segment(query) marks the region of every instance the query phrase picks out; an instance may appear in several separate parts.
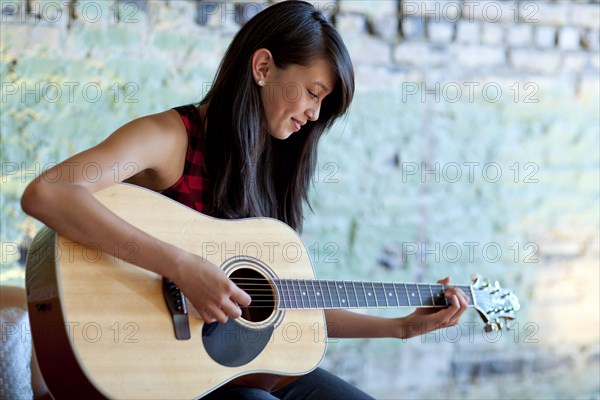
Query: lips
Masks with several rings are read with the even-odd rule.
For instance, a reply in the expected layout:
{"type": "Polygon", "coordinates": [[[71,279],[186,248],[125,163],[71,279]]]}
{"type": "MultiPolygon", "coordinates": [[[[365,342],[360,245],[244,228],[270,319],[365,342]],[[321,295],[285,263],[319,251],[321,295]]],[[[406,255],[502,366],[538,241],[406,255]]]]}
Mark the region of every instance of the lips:
{"type": "Polygon", "coordinates": [[[295,129],[295,131],[299,131],[304,124],[305,126],[305,122],[302,122],[292,117],[291,119],[294,125],[295,129]]]}

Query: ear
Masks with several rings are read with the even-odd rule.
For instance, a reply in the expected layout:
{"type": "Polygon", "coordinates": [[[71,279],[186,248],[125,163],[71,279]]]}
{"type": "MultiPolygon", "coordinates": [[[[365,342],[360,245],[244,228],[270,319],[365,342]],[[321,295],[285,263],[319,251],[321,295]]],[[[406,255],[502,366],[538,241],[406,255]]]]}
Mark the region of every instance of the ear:
{"type": "Polygon", "coordinates": [[[270,51],[264,48],[256,50],[252,56],[251,62],[252,64],[252,74],[255,82],[262,80],[267,81],[270,74],[274,68],[273,57],[270,51]]]}

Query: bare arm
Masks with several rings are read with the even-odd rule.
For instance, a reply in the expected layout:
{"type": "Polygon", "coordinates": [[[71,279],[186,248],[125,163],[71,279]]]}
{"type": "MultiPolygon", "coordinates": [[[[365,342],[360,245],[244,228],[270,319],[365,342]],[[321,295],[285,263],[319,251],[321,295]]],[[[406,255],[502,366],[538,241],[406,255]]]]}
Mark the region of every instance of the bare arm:
{"type": "MultiPolygon", "coordinates": [[[[348,338],[366,338],[391,337],[405,339],[435,330],[457,324],[461,316],[466,310],[468,306],[468,299],[462,290],[453,287],[445,290],[445,297],[451,301],[451,306],[440,310],[420,309],[405,317],[397,318],[384,318],[360,314],[344,310],[326,310],[325,312],[329,337],[348,338]]],[[[437,282],[446,285],[450,284],[450,278],[446,278],[437,282]]]]}
{"type": "Polygon", "coordinates": [[[81,243],[93,243],[104,252],[171,279],[182,289],[206,321],[225,320],[228,315],[236,317],[241,313],[237,304],[249,304],[250,297],[234,285],[221,270],[197,256],[148,235],[118,217],[94,198],[93,193],[112,184],[128,179],[155,190],[164,189],[177,179],[181,173],[187,145],[187,134],[178,114],[173,110],[135,120],[121,127],[103,142],[64,161],[43,174],[28,185],[21,200],[23,210],[62,235],[81,243]],[[138,251],[126,259],[127,251],[119,251],[127,248],[134,242],[138,251]],[[94,179],[88,179],[89,171],[94,169],[94,179]]]}

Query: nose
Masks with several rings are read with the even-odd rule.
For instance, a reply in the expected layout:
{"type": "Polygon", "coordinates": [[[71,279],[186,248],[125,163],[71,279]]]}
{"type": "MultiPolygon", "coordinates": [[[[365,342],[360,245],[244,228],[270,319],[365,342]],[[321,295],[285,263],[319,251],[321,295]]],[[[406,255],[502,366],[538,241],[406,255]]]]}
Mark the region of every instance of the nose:
{"type": "Polygon", "coordinates": [[[307,109],[305,113],[308,119],[312,121],[316,121],[318,119],[320,111],[320,103],[316,103],[318,104],[313,104],[309,107],[307,109]]]}

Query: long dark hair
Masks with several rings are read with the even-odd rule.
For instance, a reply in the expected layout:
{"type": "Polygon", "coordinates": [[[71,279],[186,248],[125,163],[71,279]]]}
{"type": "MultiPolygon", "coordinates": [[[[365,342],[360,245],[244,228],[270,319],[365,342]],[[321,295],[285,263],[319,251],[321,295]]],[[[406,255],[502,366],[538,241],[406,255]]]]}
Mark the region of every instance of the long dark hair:
{"type": "Polygon", "coordinates": [[[331,23],[309,3],[301,1],[286,1],[268,7],[245,24],[235,36],[220,65],[212,86],[200,105],[207,105],[204,147],[204,168],[212,184],[208,211],[211,215],[226,218],[237,218],[263,216],[277,218],[301,232],[303,220],[303,201],[308,202],[308,193],[316,165],[318,141],[325,130],[331,127],[336,119],[346,113],[354,95],[354,71],[348,52],[341,38],[331,23]],[[320,115],[317,121],[308,121],[302,129],[285,140],[276,139],[268,134],[259,89],[252,76],[251,59],[254,52],[262,47],[270,50],[276,67],[283,68],[292,64],[307,66],[315,59],[322,58],[328,61],[336,77],[335,89],[322,101],[320,115]]]}

